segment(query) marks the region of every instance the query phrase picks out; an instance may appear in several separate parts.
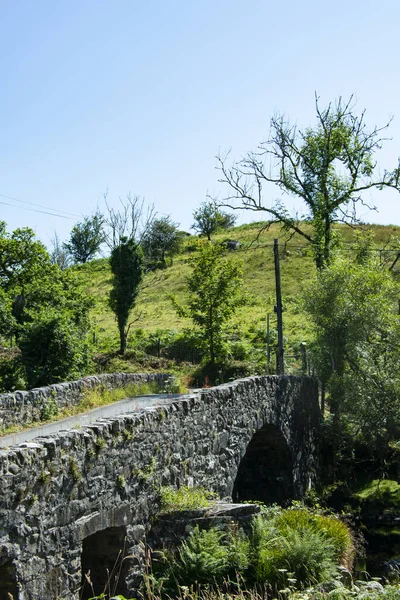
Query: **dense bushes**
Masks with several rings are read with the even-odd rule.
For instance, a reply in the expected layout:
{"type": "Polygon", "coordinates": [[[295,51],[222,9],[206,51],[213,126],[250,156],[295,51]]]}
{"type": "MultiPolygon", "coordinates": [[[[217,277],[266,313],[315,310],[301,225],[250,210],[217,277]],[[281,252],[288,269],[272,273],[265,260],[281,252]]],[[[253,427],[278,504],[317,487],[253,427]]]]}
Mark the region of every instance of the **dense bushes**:
{"type": "Polygon", "coordinates": [[[197,584],[206,585],[225,585],[229,589],[239,584],[250,587],[267,588],[274,592],[281,590],[289,585],[292,589],[302,589],[312,585],[333,580],[338,574],[339,565],[351,566],[353,548],[351,535],[347,526],[336,517],[312,512],[304,508],[295,507],[283,510],[278,507],[264,508],[261,514],[254,520],[251,534],[247,535],[234,525],[226,531],[216,529],[202,530],[196,527],[173,555],[162,554],[163,560],[158,563],[160,585],[167,593],[174,593],[178,587],[197,584]]]}

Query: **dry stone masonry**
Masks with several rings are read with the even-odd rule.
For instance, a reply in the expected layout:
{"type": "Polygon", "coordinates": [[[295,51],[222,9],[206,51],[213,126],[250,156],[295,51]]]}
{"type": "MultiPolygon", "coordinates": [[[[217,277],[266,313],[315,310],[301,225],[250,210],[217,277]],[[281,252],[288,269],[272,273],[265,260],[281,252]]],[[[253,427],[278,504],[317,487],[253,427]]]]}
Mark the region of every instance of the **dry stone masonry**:
{"type": "Polygon", "coordinates": [[[42,420],[45,412],[51,410],[52,405],[56,404],[59,409],[69,406],[78,404],[86,391],[102,386],[109,389],[124,387],[130,384],[145,383],[156,381],[161,383],[167,379],[170,375],[155,373],[142,373],[138,374],[124,373],[116,373],[114,374],[104,374],[86,377],[79,380],[52,385],[27,391],[18,391],[10,393],[0,394],[0,433],[10,427],[17,425],[28,425],[42,420]]]}
{"type": "Polygon", "coordinates": [[[269,376],[249,378],[201,391],[157,408],[150,408],[104,420],[81,429],[61,432],[54,436],[35,440],[0,452],[0,600],[10,592],[16,600],[50,600],[58,598],[88,598],[90,593],[79,595],[84,573],[90,570],[98,593],[104,582],[105,567],[111,567],[121,550],[128,558],[123,563],[117,593],[133,595],[143,556],[143,541],[157,510],[160,486],[202,486],[217,493],[221,498],[237,500],[283,500],[300,497],[313,482],[317,466],[315,442],[319,413],[316,382],[306,378],[269,376]]]}

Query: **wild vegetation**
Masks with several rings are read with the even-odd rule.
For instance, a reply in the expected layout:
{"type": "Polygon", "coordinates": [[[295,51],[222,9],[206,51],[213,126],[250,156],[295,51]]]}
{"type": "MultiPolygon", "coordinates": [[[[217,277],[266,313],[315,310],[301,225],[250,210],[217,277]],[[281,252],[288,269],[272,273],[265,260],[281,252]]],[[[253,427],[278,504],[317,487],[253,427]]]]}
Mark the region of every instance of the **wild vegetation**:
{"type": "MultiPolygon", "coordinates": [[[[308,600],[331,598],[335,600],[344,600],[348,598],[399,598],[400,592],[397,581],[387,582],[385,586],[376,579],[354,580],[350,573],[353,564],[355,551],[353,535],[348,525],[334,515],[325,513],[318,509],[308,509],[295,502],[291,507],[284,509],[275,505],[262,508],[260,513],[245,530],[234,524],[222,529],[214,527],[203,529],[196,525],[178,547],[152,551],[148,550],[148,565],[142,581],[141,597],[147,600],[160,600],[164,598],[182,598],[202,600],[259,600],[269,598],[308,600]]],[[[192,510],[197,499],[201,507],[208,501],[203,490],[187,490],[177,498],[177,493],[167,489],[166,495],[169,499],[167,510],[176,502],[175,510],[192,510]],[[186,502],[191,495],[193,502],[186,502]],[[185,496],[185,504],[180,502],[185,496]]],[[[107,584],[103,594],[92,599],[109,598],[119,598],[123,600],[123,596],[113,596],[111,586],[107,584]]]]}

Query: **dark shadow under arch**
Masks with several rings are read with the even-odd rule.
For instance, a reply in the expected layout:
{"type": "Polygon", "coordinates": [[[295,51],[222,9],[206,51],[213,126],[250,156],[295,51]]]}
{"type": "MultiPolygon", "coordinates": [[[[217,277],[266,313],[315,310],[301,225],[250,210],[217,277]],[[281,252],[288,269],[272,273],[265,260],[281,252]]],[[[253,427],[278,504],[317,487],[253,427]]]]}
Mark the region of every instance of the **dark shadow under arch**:
{"type": "Polygon", "coordinates": [[[127,591],[125,581],[126,569],[124,560],[126,531],[125,527],[110,527],[85,538],[82,544],[81,569],[82,569],[82,592],[80,598],[86,600],[105,592],[111,596],[117,594],[126,595],[127,591]]]}
{"type": "Polygon", "coordinates": [[[0,600],[10,600],[10,595],[16,600],[18,599],[18,588],[16,578],[16,571],[15,566],[10,562],[12,561],[7,560],[1,564],[1,557],[0,560],[0,600]]]}
{"type": "Polygon", "coordinates": [[[292,453],[281,432],[275,426],[266,424],[254,434],[240,463],[233,490],[232,497],[235,502],[248,501],[259,501],[269,504],[275,503],[284,504],[293,498],[293,474],[292,453]]]}

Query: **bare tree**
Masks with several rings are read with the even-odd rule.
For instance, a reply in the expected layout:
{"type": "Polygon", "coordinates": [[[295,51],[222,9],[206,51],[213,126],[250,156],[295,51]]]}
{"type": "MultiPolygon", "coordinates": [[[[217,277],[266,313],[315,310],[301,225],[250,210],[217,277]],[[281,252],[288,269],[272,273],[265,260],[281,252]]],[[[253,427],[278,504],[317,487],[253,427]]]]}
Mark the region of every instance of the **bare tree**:
{"type": "Polygon", "coordinates": [[[52,247],[50,254],[50,259],[53,264],[57,264],[61,270],[65,270],[69,267],[71,263],[70,256],[67,250],[64,246],[60,241],[58,236],[56,232],[50,242],[52,247]]]}
{"type": "Polygon", "coordinates": [[[146,207],[144,199],[137,196],[133,196],[129,192],[124,200],[119,197],[119,210],[110,205],[108,201],[108,192],[105,192],[104,198],[107,209],[107,213],[104,217],[105,228],[105,242],[111,251],[120,245],[123,240],[134,240],[139,244],[148,231],[156,215],[154,205],[146,207]]]}
{"type": "Polygon", "coordinates": [[[312,245],[317,269],[328,265],[335,239],[331,225],[337,222],[349,224],[358,222],[356,210],[358,204],[373,210],[377,208],[367,202],[364,194],[367,190],[389,188],[400,191],[400,169],[399,165],[392,171],[378,172],[374,156],[387,138],[382,137],[382,132],[389,127],[390,121],[382,127],[368,130],[364,121],[365,111],[359,116],[355,115],[353,96],[346,102],[340,98],[333,106],[331,102],[325,110],[320,109],[318,96],[315,97],[317,124],[315,128],[308,128],[302,131],[293,126],[282,116],[274,116],[271,120],[271,134],[268,140],[260,144],[256,152],[250,152],[241,160],[229,166],[227,162],[228,156],[217,156],[218,167],[222,173],[221,182],[227,184],[230,189],[229,195],[219,204],[234,209],[243,209],[266,212],[269,216],[269,223],[278,222],[288,231],[299,234],[312,245]],[[306,213],[299,218],[290,215],[282,199],[285,194],[300,198],[306,207],[306,213]],[[283,195],[271,203],[265,197],[265,192],[269,192],[270,184],[275,184],[283,195]]]}

